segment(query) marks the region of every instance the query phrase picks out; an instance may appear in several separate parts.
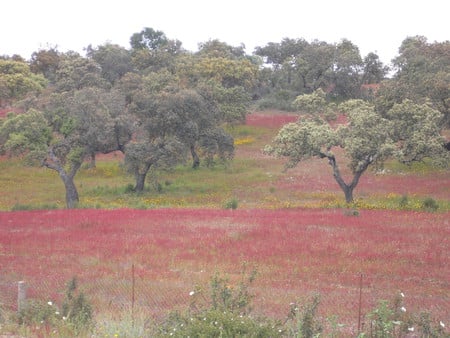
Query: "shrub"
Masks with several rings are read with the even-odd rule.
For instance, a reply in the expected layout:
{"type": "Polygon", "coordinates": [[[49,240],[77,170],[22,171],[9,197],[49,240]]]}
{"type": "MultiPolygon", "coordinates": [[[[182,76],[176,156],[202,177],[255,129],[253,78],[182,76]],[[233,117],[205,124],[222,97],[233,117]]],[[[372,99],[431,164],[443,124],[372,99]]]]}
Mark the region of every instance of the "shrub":
{"type": "Polygon", "coordinates": [[[444,326],[441,322],[434,324],[429,313],[423,312],[418,315],[413,313],[409,313],[403,305],[403,293],[402,295],[397,297],[391,302],[381,300],[376,308],[368,314],[368,319],[369,323],[366,327],[366,330],[360,333],[359,337],[402,337],[406,336],[423,337],[445,337],[444,326]]]}
{"type": "Polygon", "coordinates": [[[129,194],[133,193],[135,192],[135,188],[133,184],[129,183],[130,184],[127,184],[124,190],[124,193],[129,194]]]}
{"type": "Polygon", "coordinates": [[[238,200],[236,198],[232,198],[234,199],[231,199],[225,202],[224,208],[226,209],[230,209],[234,210],[238,208],[238,200]]]}
{"type": "Polygon", "coordinates": [[[399,201],[399,207],[402,209],[408,209],[409,203],[409,199],[407,195],[402,195],[402,196],[399,201]]]}
{"type": "Polygon", "coordinates": [[[424,210],[431,211],[431,212],[436,211],[439,207],[438,203],[433,199],[433,198],[429,197],[425,199],[424,199],[422,203],[422,207],[424,210]]]}
{"type": "Polygon", "coordinates": [[[280,322],[273,321],[267,318],[255,318],[250,315],[251,309],[251,300],[254,296],[249,293],[249,287],[254,280],[256,272],[253,272],[247,277],[244,270],[240,284],[235,288],[229,286],[229,279],[216,275],[211,279],[210,288],[210,301],[203,304],[198,303],[206,300],[201,288],[197,288],[195,292],[190,292],[193,299],[189,310],[186,314],[172,313],[168,320],[160,329],[161,336],[188,337],[281,337],[284,333],[280,322]]]}
{"type": "Polygon", "coordinates": [[[298,337],[303,337],[307,338],[312,337],[318,337],[322,334],[323,329],[322,325],[320,321],[317,317],[317,313],[318,307],[320,303],[320,296],[316,294],[312,296],[310,301],[306,302],[300,307],[295,303],[291,303],[290,311],[288,315],[288,321],[291,321],[291,327],[289,331],[289,336],[298,337]]]}
{"type": "Polygon", "coordinates": [[[26,304],[18,313],[17,317],[17,321],[19,325],[23,325],[46,324],[54,324],[58,319],[56,315],[57,313],[53,307],[51,302],[46,302],[39,300],[29,300],[26,304]]]}
{"type": "Polygon", "coordinates": [[[92,307],[82,292],[77,292],[77,280],[75,276],[67,285],[67,289],[65,294],[65,298],[62,305],[62,314],[66,321],[72,325],[74,329],[74,331],[78,332],[86,330],[90,330],[93,326],[93,314],[92,307]]]}

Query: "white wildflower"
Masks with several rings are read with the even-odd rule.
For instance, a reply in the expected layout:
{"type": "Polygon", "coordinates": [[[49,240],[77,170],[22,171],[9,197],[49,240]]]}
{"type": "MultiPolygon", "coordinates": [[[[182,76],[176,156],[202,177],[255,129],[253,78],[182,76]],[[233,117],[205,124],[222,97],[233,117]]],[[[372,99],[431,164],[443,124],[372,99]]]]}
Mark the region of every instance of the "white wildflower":
{"type": "Polygon", "coordinates": [[[193,291],[189,292],[189,296],[193,296],[195,293],[196,292],[193,291]]]}
{"type": "Polygon", "coordinates": [[[445,325],[441,320],[440,323],[439,323],[442,328],[445,328],[445,325]]]}
{"type": "Polygon", "coordinates": [[[408,331],[413,332],[414,332],[414,327],[410,327],[409,326],[408,331]]]}
{"type": "Polygon", "coordinates": [[[54,304],[50,301],[49,301],[46,303],[50,306],[52,306],[54,304]]]}
{"type": "Polygon", "coordinates": [[[403,299],[405,296],[403,292],[400,293],[400,294],[403,299]]]}
{"type": "Polygon", "coordinates": [[[406,308],[405,307],[401,307],[401,311],[404,312],[406,312],[406,308]]]}

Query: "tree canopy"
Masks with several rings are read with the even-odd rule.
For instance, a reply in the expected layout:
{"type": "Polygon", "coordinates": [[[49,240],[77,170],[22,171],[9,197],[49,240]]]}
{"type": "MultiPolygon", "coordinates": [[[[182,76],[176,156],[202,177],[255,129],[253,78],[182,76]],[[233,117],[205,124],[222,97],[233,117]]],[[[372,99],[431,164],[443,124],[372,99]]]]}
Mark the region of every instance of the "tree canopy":
{"type": "Polygon", "coordinates": [[[46,79],[41,75],[32,73],[28,64],[22,61],[8,60],[0,59],[0,108],[16,100],[23,99],[29,92],[41,92],[46,87],[47,83],[46,79]]]}

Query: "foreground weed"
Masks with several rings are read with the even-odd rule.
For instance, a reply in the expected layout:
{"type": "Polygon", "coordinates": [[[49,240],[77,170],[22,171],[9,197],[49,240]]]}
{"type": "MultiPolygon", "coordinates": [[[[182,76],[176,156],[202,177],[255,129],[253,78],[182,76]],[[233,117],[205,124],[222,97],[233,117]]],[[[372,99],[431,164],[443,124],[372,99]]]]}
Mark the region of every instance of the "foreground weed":
{"type": "Polygon", "coordinates": [[[247,276],[243,273],[241,281],[236,287],[230,286],[229,279],[216,274],[211,280],[210,287],[210,300],[207,299],[201,288],[196,288],[196,290],[191,292],[192,302],[189,310],[185,314],[177,312],[173,313],[162,327],[159,332],[161,336],[186,337],[277,337],[282,337],[284,332],[281,323],[267,318],[256,318],[251,315],[251,301],[254,296],[249,293],[249,288],[255,277],[256,273],[254,271],[247,276]]]}
{"type": "Polygon", "coordinates": [[[438,323],[432,320],[430,314],[426,312],[422,312],[418,315],[410,312],[405,307],[403,303],[404,294],[400,293],[392,302],[381,300],[376,308],[371,311],[367,316],[368,322],[364,331],[359,334],[359,338],[366,337],[402,337],[406,336],[417,337],[449,337],[445,332],[445,324],[441,321],[438,323]]]}
{"type": "Polygon", "coordinates": [[[290,303],[290,311],[287,318],[287,323],[289,327],[289,336],[292,337],[306,338],[319,337],[323,330],[323,326],[317,315],[317,311],[320,303],[320,295],[314,294],[310,300],[305,302],[301,305],[294,303],[290,303]]]}
{"type": "Polygon", "coordinates": [[[93,326],[93,311],[91,305],[83,293],[78,291],[77,279],[75,277],[68,283],[64,301],[62,305],[62,312],[65,319],[69,323],[73,326],[75,332],[80,332],[84,330],[90,330],[93,326]]]}

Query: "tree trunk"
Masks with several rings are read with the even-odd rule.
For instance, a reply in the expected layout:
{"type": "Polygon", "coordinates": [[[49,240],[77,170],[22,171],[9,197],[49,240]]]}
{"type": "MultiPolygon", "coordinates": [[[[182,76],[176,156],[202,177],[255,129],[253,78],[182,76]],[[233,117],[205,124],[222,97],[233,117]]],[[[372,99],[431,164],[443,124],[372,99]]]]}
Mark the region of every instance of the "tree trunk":
{"type": "Polygon", "coordinates": [[[72,177],[65,175],[65,177],[61,177],[64,183],[65,188],[66,192],[66,205],[68,209],[72,209],[76,207],[76,206],[79,201],[79,196],[76,187],[74,183],[73,177],[72,177]]]}
{"type": "Polygon", "coordinates": [[[50,169],[57,171],[60,177],[64,184],[66,193],[66,208],[70,209],[74,208],[79,201],[79,196],[76,187],[74,183],[74,178],[77,172],[81,166],[81,160],[73,163],[69,173],[67,173],[58,157],[54,154],[53,148],[48,149],[48,157],[43,161],[43,165],[50,169]]]}
{"type": "Polygon", "coordinates": [[[353,201],[353,193],[354,187],[350,185],[345,185],[343,188],[344,193],[345,197],[346,203],[352,203],[353,201]]]}
{"type": "Polygon", "coordinates": [[[329,163],[333,169],[333,175],[336,181],[343,191],[345,196],[346,203],[353,203],[353,190],[357,185],[361,176],[372,162],[374,159],[370,156],[365,159],[361,164],[354,172],[354,176],[350,184],[346,184],[342,177],[334,155],[321,154],[320,157],[328,157],[329,163]]]}
{"type": "Polygon", "coordinates": [[[146,163],[146,164],[143,171],[141,171],[137,170],[135,175],[136,179],[136,183],[135,190],[137,192],[143,192],[145,185],[146,176],[152,164],[150,161],[150,163],[146,163]]]}
{"type": "Polygon", "coordinates": [[[136,176],[136,180],[135,191],[138,192],[143,192],[145,184],[145,180],[146,178],[147,172],[143,173],[137,173],[136,176]]]}
{"type": "Polygon", "coordinates": [[[191,144],[190,149],[193,161],[193,163],[192,168],[197,169],[199,167],[200,163],[200,159],[197,153],[196,152],[194,144],[191,144]]]}

